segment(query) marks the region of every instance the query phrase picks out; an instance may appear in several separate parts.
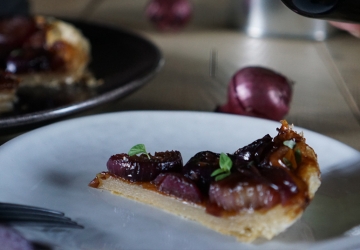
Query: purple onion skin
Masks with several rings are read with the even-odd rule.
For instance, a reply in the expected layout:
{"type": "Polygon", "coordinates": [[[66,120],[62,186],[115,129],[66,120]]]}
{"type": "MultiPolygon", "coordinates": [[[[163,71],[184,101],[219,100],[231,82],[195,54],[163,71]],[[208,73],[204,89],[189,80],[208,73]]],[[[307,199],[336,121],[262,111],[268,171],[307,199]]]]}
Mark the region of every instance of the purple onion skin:
{"type": "Polygon", "coordinates": [[[292,97],[292,82],[284,76],[272,70],[263,67],[255,66],[250,66],[242,69],[235,73],[230,82],[228,89],[228,101],[225,105],[218,107],[217,111],[221,112],[258,117],[278,121],[283,119],[289,111],[292,97]]]}
{"type": "Polygon", "coordinates": [[[188,178],[184,177],[181,173],[161,173],[153,182],[157,187],[159,191],[168,194],[173,195],[184,200],[189,201],[195,203],[201,203],[202,199],[202,195],[200,191],[194,182],[188,178]]]}
{"type": "Polygon", "coordinates": [[[171,172],[180,172],[182,168],[183,164],[182,157],[179,151],[167,151],[165,152],[156,152],[155,155],[150,155],[150,160],[145,154],[130,156],[127,154],[117,154],[110,157],[107,163],[107,168],[110,173],[128,180],[133,182],[144,181],[151,181],[155,179],[160,173],[171,172]]]}
{"type": "Polygon", "coordinates": [[[185,27],[190,20],[192,16],[192,6],[188,0],[151,0],[146,8],[146,15],[148,18],[155,26],[159,31],[177,31],[185,27]]]}

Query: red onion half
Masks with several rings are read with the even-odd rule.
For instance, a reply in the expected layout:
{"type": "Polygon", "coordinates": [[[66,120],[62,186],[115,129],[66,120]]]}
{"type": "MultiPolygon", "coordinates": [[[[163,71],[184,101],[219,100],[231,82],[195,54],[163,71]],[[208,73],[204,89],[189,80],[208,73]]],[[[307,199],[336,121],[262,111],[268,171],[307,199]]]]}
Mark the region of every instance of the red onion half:
{"type": "Polygon", "coordinates": [[[154,23],[158,30],[163,31],[176,31],[181,29],[188,23],[191,18],[192,14],[192,6],[188,0],[151,0],[146,8],[146,15],[150,21],[154,23]]]}
{"type": "Polygon", "coordinates": [[[290,108],[290,104],[292,97],[292,88],[293,82],[288,79],[284,76],[272,70],[262,67],[256,66],[252,66],[241,69],[235,73],[230,82],[228,89],[228,102],[224,105],[217,108],[217,111],[227,113],[237,114],[257,117],[279,121],[287,114],[290,108]]]}

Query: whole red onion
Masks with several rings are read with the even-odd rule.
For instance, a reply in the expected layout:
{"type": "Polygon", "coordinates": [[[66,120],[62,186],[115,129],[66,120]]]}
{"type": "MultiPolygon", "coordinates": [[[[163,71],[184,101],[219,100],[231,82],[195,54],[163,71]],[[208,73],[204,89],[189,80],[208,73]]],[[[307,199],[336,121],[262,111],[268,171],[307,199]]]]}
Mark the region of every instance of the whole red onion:
{"type": "Polygon", "coordinates": [[[284,76],[272,70],[262,67],[256,66],[252,66],[241,69],[235,73],[230,82],[228,89],[228,102],[224,105],[217,108],[217,111],[226,113],[230,113],[257,117],[279,121],[287,114],[290,108],[290,104],[292,97],[292,86],[293,82],[288,79],[284,76]]]}
{"type": "Polygon", "coordinates": [[[150,21],[154,23],[157,28],[161,31],[175,31],[180,29],[184,27],[188,23],[191,18],[192,14],[192,6],[188,0],[151,0],[146,8],[146,14],[150,21]]]}

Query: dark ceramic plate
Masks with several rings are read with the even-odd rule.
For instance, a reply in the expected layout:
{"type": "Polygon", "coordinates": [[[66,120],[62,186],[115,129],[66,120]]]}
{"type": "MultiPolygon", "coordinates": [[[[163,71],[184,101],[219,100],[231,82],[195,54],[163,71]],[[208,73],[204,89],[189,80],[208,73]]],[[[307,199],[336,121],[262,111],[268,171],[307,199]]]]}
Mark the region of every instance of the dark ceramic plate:
{"type": "Polygon", "coordinates": [[[95,88],[79,87],[81,86],[64,87],[58,90],[51,90],[43,88],[27,89],[22,89],[18,94],[19,100],[12,112],[0,115],[0,130],[5,130],[39,124],[64,117],[79,112],[125,97],[141,87],[150,80],[161,67],[163,61],[161,53],[157,47],[149,41],[131,32],[90,23],[66,20],[79,28],[90,41],[92,49],[92,61],[89,67],[97,79],[101,79],[105,82],[100,86],[95,88]]]}

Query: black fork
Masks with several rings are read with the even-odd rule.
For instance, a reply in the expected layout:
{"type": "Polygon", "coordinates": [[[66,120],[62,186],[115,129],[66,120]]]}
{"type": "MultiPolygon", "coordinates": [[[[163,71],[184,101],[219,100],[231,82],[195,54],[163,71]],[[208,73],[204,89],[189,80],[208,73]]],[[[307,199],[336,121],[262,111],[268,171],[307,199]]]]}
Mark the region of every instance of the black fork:
{"type": "Polygon", "coordinates": [[[13,225],[19,225],[42,226],[60,227],[75,228],[82,228],[84,227],[69,219],[71,218],[66,217],[64,213],[54,210],[38,207],[17,204],[7,203],[0,203],[0,223],[3,223],[13,225]]]}

